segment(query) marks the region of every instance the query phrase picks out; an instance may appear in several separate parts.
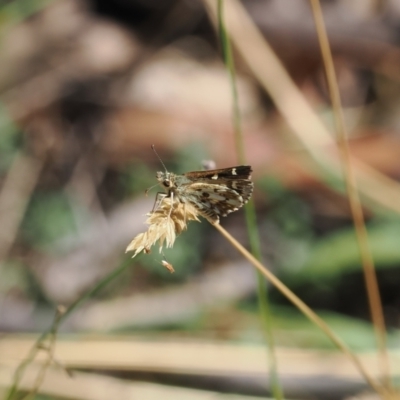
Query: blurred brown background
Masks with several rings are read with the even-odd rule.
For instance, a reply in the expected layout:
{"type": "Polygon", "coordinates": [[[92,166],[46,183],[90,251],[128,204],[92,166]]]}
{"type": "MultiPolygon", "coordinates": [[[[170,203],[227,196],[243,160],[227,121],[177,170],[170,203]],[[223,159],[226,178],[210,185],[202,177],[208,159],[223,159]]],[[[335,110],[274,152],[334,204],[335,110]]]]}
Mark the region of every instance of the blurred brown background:
{"type": "MultiPolygon", "coordinates": [[[[145,214],[151,210],[157,188],[144,195],[145,190],[156,183],[155,172],[163,169],[150,147],[153,143],[170,172],[180,173],[201,169],[202,160],[214,160],[218,169],[238,164],[232,126],[232,96],[216,30],[203,1],[175,0],[86,1],[70,0],[11,0],[0,4],[0,330],[3,341],[14,339],[18,334],[43,332],[53,321],[55,305],[69,305],[116,267],[129,264],[124,273],[70,316],[60,328],[62,333],[74,334],[84,353],[88,348],[83,335],[100,335],[112,349],[114,340],[136,338],[179,343],[196,340],[209,343],[257,345],[263,353],[264,339],[258,316],[255,272],[206,221],[192,224],[165,255],[177,271],[171,275],[161,264],[158,251],[132,259],[124,250],[132,238],[145,229],[145,214]]],[[[313,162],[313,150],[323,158],[332,156],[334,145],[316,134],[305,143],[270,93],[249,64],[245,49],[263,52],[251,39],[244,48],[234,51],[247,161],[253,166],[254,198],[265,264],[330,323],[354,350],[374,350],[374,343],[359,256],[343,184],[313,162]]],[[[337,0],[321,2],[332,48],[352,153],[373,170],[361,184],[371,245],[377,270],[387,323],[389,345],[395,350],[399,342],[400,219],[396,210],[400,164],[400,50],[400,2],[361,0],[350,2],[337,0]],[[375,179],[375,170],[392,180],[380,180],[379,190],[367,185],[375,179]]],[[[242,4],[304,97],[330,132],[334,132],[332,112],[310,6],[303,0],[244,0],[242,4]]],[[[192,377],[181,372],[128,364],[123,369],[106,365],[100,369],[129,378],[254,395],[268,392],[266,368],[238,372],[221,383],[212,369],[192,377]]],[[[272,288],[270,292],[277,344],[286,348],[327,349],[332,345],[272,288]]],[[[284,385],[293,398],[345,398],[364,385],[357,376],[329,376],[317,387],[318,368],[297,385],[286,376],[299,373],[292,362],[293,371],[282,370],[284,385]]],[[[243,209],[221,221],[227,230],[248,246],[243,209]]],[[[75,368],[96,369],[94,360],[85,365],[69,361],[75,368]]],[[[15,357],[21,357],[26,347],[17,341],[15,357]]],[[[209,365],[221,356],[210,351],[209,365]]],[[[49,389],[45,398],[63,397],[49,389]]],[[[256,65],[268,75],[270,64],[256,65]]],[[[139,398],[153,398],[148,393],[139,398]]]]}

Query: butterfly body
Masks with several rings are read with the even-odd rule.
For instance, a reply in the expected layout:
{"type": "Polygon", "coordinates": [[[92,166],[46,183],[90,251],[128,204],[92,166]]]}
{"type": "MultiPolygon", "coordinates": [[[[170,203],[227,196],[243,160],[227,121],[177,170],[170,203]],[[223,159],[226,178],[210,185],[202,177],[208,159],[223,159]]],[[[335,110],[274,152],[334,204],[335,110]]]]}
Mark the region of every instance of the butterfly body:
{"type": "Polygon", "coordinates": [[[198,213],[213,223],[219,223],[219,216],[225,216],[231,212],[235,211],[242,207],[248,201],[252,194],[253,190],[253,183],[250,179],[252,170],[250,166],[238,166],[234,167],[203,171],[194,171],[179,175],[168,172],[158,172],[156,176],[159,182],[167,192],[167,196],[180,202],[190,204],[197,209],[198,213]]]}

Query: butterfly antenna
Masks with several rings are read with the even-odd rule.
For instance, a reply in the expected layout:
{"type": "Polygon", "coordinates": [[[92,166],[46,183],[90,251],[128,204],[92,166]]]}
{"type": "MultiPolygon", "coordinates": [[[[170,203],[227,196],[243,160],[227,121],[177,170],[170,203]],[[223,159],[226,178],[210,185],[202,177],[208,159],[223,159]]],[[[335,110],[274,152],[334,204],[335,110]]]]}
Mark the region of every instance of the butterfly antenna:
{"type": "Polygon", "coordinates": [[[169,172],[168,171],[165,165],[155,149],[155,145],[153,144],[152,143],[151,147],[153,151],[161,163],[165,170],[165,172],[169,172]]]}
{"type": "Polygon", "coordinates": [[[159,183],[156,184],[150,187],[145,190],[145,196],[147,196],[149,191],[155,187],[159,185],[159,183]]]}

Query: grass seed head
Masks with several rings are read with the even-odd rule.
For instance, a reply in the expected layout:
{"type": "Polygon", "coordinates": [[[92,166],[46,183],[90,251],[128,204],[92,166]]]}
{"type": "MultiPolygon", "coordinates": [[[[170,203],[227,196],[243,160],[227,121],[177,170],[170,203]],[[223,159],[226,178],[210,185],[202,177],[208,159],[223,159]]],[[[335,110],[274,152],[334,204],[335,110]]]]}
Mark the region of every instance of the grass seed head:
{"type": "Polygon", "coordinates": [[[167,248],[171,248],[175,242],[176,236],[186,229],[188,221],[192,220],[199,221],[197,212],[195,208],[188,204],[184,204],[176,200],[172,201],[171,198],[164,197],[160,202],[157,208],[154,212],[147,214],[148,217],[146,221],[149,226],[147,231],[136,236],[127,247],[126,252],[131,251],[135,251],[133,258],[142,251],[148,253],[151,247],[158,241],[160,254],[164,245],[167,248]]]}

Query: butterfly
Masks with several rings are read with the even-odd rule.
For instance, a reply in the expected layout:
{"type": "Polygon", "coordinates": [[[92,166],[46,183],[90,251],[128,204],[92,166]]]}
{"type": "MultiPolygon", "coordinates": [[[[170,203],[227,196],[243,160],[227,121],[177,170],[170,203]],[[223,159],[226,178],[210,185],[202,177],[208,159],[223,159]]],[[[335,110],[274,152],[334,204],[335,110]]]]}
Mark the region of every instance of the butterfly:
{"type": "Polygon", "coordinates": [[[239,209],[250,199],[253,191],[253,183],[251,180],[251,174],[252,170],[251,166],[243,165],[234,167],[202,171],[198,171],[188,172],[182,175],[178,175],[167,171],[163,172],[157,172],[156,178],[166,192],[165,196],[169,197],[172,201],[177,200],[182,203],[192,205],[198,212],[201,215],[214,224],[219,223],[219,218],[239,209]]]}

